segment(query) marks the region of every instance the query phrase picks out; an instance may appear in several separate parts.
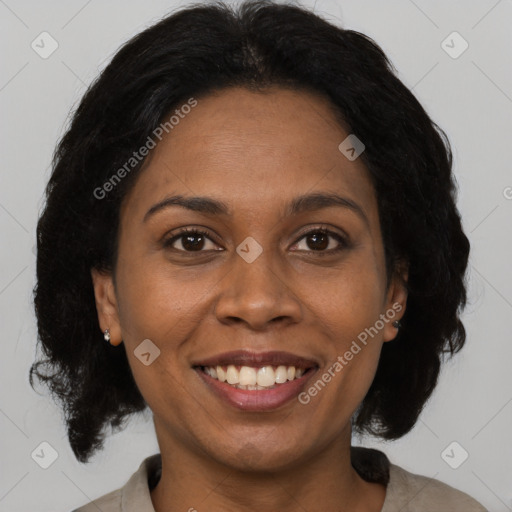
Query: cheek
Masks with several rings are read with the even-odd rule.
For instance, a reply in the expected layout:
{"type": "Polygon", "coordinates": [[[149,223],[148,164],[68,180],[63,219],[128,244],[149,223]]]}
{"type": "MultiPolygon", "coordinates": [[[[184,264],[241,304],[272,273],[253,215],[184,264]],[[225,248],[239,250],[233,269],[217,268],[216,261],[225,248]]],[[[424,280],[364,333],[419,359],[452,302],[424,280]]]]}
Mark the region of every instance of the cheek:
{"type": "Polygon", "coordinates": [[[189,317],[200,304],[199,299],[207,286],[211,287],[212,283],[200,283],[186,278],[186,272],[181,271],[181,276],[171,273],[168,266],[149,258],[135,258],[125,261],[118,266],[116,274],[118,278],[118,307],[121,326],[123,334],[123,340],[131,346],[145,338],[155,339],[155,343],[169,345],[171,333],[173,338],[178,339],[177,332],[182,330],[189,317]]]}
{"type": "MultiPolygon", "coordinates": [[[[200,280],[192,279],[189,272],[183,270],[170,272],[168,265],[157,263],[148,258],[146,260],[134,258],[119,265],[116,274],[118,278],[118,299],[119,315],[123,340],[131,369],[138,388],[151,409],[158,411],[162,404],[173,404],[171,408],[178,410],[183,396],[187,394],[183,384],[189,370],[186,354],[201,336],[196,336],[196,330],[201,326],[201,321],[208,313],[208,303],[204,298],[209,290],[213,290],[216,282],[212,277],[200,280]],[[142,342],[149,344],[144,340],[150,340],[158,349],[153,349],[151,343],[149,351],[154,350],[158,355],[148,367],[136,356],[141,354],[142,342]],[[170,394],[170,388],[178,390],[170,394]]],[[[190,402],[191,397],[186,397],[185,403],[190,402]]]]}
{"type": "Polygon", "coordinates": [[[152,411],[159,411],[166,407],[180,414],[185,390],[183,384],[183,361],[181,357],[180,348],[191,332],[191,318],[189,314],[197,297],[194,291],[187,287],[177,284],[162,272],[163,267],[135,259],[131,261],[125,261],[118,265],[116,272],[118,283],[118,306],[122,335],[129,364],[138,389],[152,411]]]}
{"type": "Polygon", "coordinates": [[[322,378],[322,373],[329,373],[324,377],[331,380],[328,385],[331,389],[330,399],[323,403],[333,405],[342,401],[350,409],[357,406],[363,398],[373,379],[378,363],[383,341],[382,323],[379,319],[382,312],[383,298],[385,294],[384,285],[373,262],[361,257],[351,261],[351,265],[339,270],[336,276],[310,287],[310,304],[313,309],[314,322],[319,330],[320,339],[326,340],[325,350],[328,357],[327,365],[318,378],[322,378]]]}
{"type": "Polygon", "coordinates": [[[329,339],[333,339],[341,351],[349,340],[356,339],[361,332],[375,324],[382,312],[383,301],[385,296],[384,283],[376,268],[373,260],[365,258],[363,254],[358,254],[343,266],[338,268],[336,272],[320,281],[316,278],[307,285],[306,296],[310,297],[308,301],[318,324],[327,331],[329,339]]]}

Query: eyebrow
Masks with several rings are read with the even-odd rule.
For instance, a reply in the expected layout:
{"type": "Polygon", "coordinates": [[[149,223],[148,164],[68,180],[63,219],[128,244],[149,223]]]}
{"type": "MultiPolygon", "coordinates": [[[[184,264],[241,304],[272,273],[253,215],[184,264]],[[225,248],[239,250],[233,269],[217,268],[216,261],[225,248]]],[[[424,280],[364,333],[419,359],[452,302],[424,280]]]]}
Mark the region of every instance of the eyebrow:
{"type": "MultiPolygon", "coordinates": [[[[318,192],[306,194],[294,198],[287,206],[285,212],[285,216],[290,216],[331,207],[342,207],[350,210],[356,213],[369,227],[369,221],[363,209],[353,200],[334,193],[318,192]]],[[[176,195],[168,197],[154,205],[148,210],[144,217],[143,221],[146,222],[148,218],[165,209],[174,206],[178,206],[196,212],[208,215],[230,215],[230,210],[228,206],[225,202],[215,199],[203,196],[187,197],[180,195],[176,195]]]]}

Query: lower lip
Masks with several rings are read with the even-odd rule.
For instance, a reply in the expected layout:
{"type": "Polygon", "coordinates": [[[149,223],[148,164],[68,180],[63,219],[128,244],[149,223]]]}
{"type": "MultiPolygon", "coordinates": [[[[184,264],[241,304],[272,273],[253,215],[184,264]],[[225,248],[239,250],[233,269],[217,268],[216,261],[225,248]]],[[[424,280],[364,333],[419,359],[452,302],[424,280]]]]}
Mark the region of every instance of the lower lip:
{"type": "Polygon", "coordinates": [[[211,388],[215,394],[232,406],[245,411],[260,412],[275,409],[285,404],[300,394],[305,387],[307,382],[316,372],[318,368],[311,368],[301,377],[285,383],[276,385],[276,387],[268,390],[247,390],[239,389],[211,377],[205,373],[199,368],[194,368],[204,382],[211,388]]]}

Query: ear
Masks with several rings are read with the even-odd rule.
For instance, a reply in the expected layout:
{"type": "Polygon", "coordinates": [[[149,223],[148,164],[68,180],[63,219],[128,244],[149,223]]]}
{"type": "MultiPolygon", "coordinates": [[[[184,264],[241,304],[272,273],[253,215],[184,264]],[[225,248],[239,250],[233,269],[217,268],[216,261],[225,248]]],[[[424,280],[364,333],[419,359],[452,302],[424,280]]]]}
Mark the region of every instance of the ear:
{"type": "Polygon", "coordinates": [[[116,346],[122,342],[122,337],[119,319],[116,296],[112,276],[110,272],[102,272],[96,269],[92,269],[91,274],[94,290],[96,306],[99,324],[102,332],[109,328],[111,338],[110,344],[116,346]]]}
{"type": "Polygon", "coordinates": [[[394,322],[401,319],[405,314],[408,292],[407,288],[408,272],[409,263],[399,262],[397,266],[387,293],[385,314],[388,320],[385,324],[383,331],[383,342],[392,341],[397,335],[399,330],[391,324],[394,322]]]}

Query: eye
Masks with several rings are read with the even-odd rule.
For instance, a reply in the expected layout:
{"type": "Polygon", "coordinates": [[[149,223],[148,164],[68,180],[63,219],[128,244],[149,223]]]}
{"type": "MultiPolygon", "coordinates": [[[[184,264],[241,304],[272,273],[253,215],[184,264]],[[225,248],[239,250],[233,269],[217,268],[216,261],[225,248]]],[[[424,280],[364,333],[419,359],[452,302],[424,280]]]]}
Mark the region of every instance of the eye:
{"type": "MultiPolygon", "coordinates": [[[[203,252],[207,250],[220,250],[215,248],[216,244],[212,241],[208,232],[197,228],[186,228],[181,230],[163,242],[164,247],[174,249],[181,252],[203,252]],[[181,248],[175,246],[176,242],[180,242],[181,248]],[[210,248],[206,247],[209,241],[212,245],[210,248]]],[[[342,235],[325,228],[315,228],[302,235],[299,241],[305,239],[307,247],[299,250],[305,250],[309,252],[326,253],[332,253],[340,251],[348,247],[348,242],[342,235]]],[[[296,246],[300,244],[297,241],[296,246]]]]}
{"type": "Polygon", "coordinates": [[[341,235],[325,228],[316,228],[309,231],[302,236],[299,240],[305,239],[307,247],[306,249],[301,249],[311,252],[318,252],[331,253],[340,251],[348,247],[348,241],[341,235]],[[335,242],[331,243],[333,239],[335,242]]]}
{"type": "Polygon", "coordinates": [[[216,250],[214,242],[209,238],[209,233],[197,228],[185,228],[163,242],[164,247],[168,247],[183,252],[204,252],[201,250],[216,250]],[[209,248],[205,246],[209,240],[214,247],[209,248]],[[177,240],[181,246],[181,248],[173,246],[177,240]]]}

